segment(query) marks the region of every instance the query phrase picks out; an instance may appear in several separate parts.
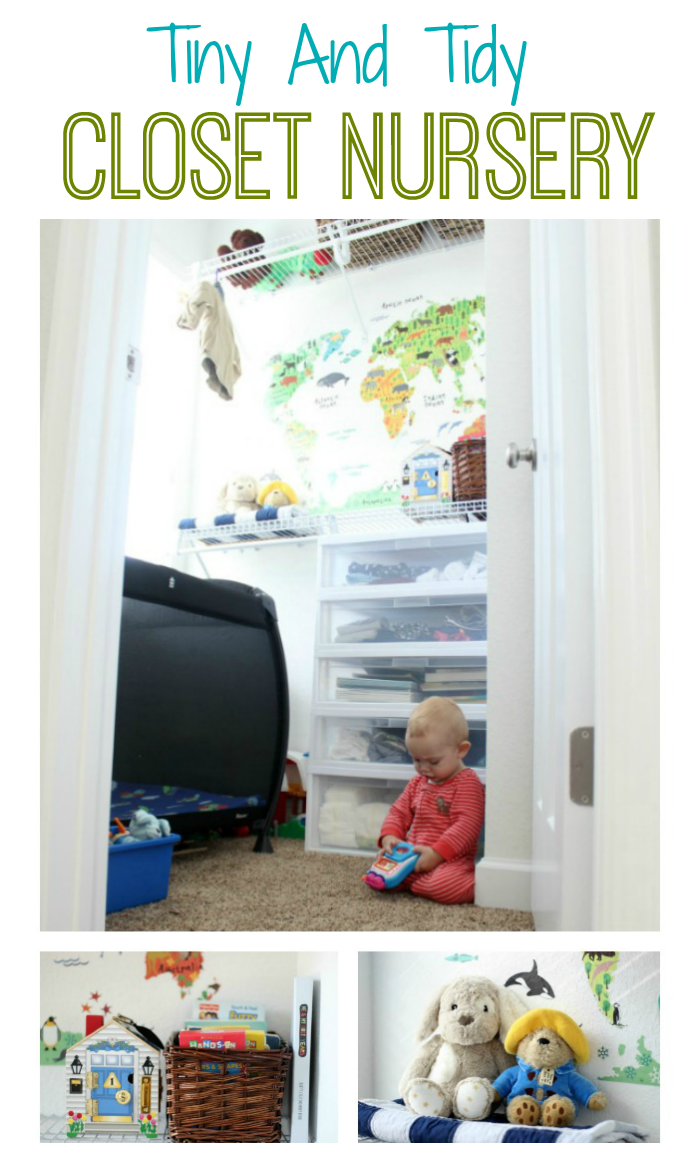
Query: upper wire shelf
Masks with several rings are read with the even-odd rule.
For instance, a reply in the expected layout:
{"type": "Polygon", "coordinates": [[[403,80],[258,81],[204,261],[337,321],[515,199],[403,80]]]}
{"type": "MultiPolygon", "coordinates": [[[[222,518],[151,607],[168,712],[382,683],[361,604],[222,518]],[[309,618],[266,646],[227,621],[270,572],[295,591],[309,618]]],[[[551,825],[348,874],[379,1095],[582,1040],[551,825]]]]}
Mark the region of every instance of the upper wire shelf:
{"type": "Polygon", "coordinates": [[[485,521],[487,513],[486,500],[476,500],[404,506],[386,506],[373,509],[361,509],[319,514],[304,514],[267,521],[247,520],[239,524],[211,526],[179,531],[178,554],[209,552],[265,544],[278,544],[296,539],[307,540],[330,534],[345,535],[365,535],[370,533],[396,535],[416,527],[458,525],[466,521],[485,521]]]}
{"type": "Polygon", "coordinates": [[[484,219],[408,219],[396,220],[376,219],[358,220],[317,220],[317,226],[293,231],[277,240],[198,262],[191,269],[192,281],[225,279],[234,286],[243,290],[254,288],[273,292],[297,283],[300,278],[309,283],[319,283],[352,273],[427,254],[439,254],[484,238],[484,219]]]}

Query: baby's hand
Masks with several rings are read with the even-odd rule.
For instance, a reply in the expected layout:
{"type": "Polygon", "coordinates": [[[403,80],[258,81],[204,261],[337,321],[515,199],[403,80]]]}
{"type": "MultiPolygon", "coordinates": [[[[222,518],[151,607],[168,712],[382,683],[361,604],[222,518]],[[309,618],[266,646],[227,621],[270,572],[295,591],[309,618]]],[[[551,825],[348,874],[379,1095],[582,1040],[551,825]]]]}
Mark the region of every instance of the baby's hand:
{"type": "Polygon", "coordinates": [[[380,847],[381,852],[390,853],[393,847],[401,842],[399,838],[391,835],[388,835],[381,838],[380,847]]]}
{"type": "Polygon", "coordinates": [[[424,873],[432,870],[445,860],[443,857],[431,847],[418,845],[414,845],[414,849],[420,852],[421,854],[414,870],[417,873],[424,873]]]}

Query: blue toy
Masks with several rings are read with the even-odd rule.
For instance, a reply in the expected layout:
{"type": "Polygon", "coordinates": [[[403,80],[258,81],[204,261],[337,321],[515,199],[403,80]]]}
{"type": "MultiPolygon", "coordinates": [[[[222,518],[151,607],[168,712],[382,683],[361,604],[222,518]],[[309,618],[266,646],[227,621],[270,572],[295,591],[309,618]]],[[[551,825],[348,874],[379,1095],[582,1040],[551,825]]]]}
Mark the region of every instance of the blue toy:
{"type": "Polygon", "coordinates": [[[112,844],[120,846],[126,844],[144,840],[151,840],[169,836],[171,832],[169,821],[165,819],[159,819],[143,809],[137,809],[133,815],[127,831],[118,820],[119,834],[112,839],[112,844]]]}
{"type": "Polygon", "coordinates": [[[383,852],[374,862],[362,879],[370,887],[378,891],[384,891],[397,888],[413,870],[420,857],[420,853],[414,849],[413,845],[407,842],[398,842],[392,849],[390,853],[383,852]]]}

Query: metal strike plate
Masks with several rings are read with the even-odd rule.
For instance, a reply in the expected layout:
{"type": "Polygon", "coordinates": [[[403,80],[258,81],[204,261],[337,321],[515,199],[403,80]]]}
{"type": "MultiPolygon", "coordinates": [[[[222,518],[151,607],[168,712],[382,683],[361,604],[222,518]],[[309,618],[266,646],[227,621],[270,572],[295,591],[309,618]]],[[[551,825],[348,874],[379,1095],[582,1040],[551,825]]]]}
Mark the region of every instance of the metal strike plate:
{"type": "Polygon", "coordinates": [[[584,806],[592,806],[594,793],[594,727],[584,727],[572,731],[570,737],[570,787],[569,792],[572,802],[584,806]]]}

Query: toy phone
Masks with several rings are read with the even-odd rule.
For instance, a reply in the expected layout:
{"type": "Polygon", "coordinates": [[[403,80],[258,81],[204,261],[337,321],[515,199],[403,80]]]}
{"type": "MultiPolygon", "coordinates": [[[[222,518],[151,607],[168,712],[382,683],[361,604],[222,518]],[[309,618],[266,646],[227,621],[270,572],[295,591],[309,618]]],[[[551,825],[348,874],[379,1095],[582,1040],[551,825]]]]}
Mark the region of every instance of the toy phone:
{"type": "Polygon", "coordinates": [[[419,859],[420,855],[409,842],[398,842],[392,849],[390,853],[383,852],[374,862],[362,879],[370,887],[378,891],[385,891],[398,887],[402,882],[413,870],[419,859]]]}

